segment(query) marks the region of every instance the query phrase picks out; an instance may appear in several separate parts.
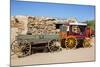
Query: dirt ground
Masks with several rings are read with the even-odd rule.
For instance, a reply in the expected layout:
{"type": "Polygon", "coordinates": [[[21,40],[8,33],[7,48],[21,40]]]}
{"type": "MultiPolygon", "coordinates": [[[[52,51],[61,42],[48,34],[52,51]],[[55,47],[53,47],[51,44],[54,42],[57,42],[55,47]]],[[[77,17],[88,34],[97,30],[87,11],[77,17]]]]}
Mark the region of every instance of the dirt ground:
{"type": "Polygon", "coordinates": [[[39,53],[33,54],[29,56],[21,58],[19,58],[15,55],[11,56],[11,64],[12,66],[25,65],[30,65],[34,64],[32,65],[36,64],[34,65],[39,64],[43,64],[58,63],[63,63],[72,62],[87,61],[94,61],[95,59],[95,51],[94,46],[93,46],[89,48],[85,48],[73,49],[69,50],[63,49],[63,50],[59,52],[49,53],[51,52],[45,53],[39,53]]]}

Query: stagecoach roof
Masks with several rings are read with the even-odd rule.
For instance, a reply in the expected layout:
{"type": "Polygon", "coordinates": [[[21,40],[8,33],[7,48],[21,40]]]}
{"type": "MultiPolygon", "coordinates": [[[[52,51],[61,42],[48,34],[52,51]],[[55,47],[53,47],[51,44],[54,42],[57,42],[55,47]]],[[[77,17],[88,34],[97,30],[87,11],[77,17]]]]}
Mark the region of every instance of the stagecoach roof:
{"type": "Polygon", "coordinates": [[[85,23],[69,23],[69,25],[88,25],[85,23]]]}

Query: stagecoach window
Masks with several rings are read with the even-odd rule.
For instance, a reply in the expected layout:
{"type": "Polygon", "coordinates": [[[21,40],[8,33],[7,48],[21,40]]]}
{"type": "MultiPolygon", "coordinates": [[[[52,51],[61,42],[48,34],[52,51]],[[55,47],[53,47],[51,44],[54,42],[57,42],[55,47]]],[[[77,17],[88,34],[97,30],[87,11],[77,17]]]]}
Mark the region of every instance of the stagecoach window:
{"type": "Polygon", "coordinates": [[[83,26],[79,25],[80,26],[71,26],[71,32],[75,33],[76,34],[83,34],[85,31],[85,27],[87,26],[83,26]]]}
{"type": "Polygon", "coordinates": [[[56,29],[60,29],[60,28],[62,24],[56,24],[56,29]]]}
{"type": "Polygon", "coordinates": [[[65,32],[69,30],[66,30],[69,28],[65,25],[63,25],[60,27],[61,31],[65,32]]]}

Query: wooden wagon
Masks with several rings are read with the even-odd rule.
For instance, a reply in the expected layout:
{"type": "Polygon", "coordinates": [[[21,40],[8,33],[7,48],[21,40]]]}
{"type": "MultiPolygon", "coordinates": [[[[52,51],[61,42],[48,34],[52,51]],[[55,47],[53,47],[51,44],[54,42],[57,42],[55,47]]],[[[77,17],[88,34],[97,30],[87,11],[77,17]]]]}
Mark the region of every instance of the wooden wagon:
{"type": "Polygon", "coordinates": [[[14,43],[11,44],[11,51],[19,57],[22,57],[30,55],[33,53],[35,53],[35,50],[39,50],[43,49],[44,52],[50,51],[51,52],[57,51],[61,50],[59,45],[58,47],[56,42],[60,42],[59,39],[60,41],[59,37],[60,38],[58,34],[54,35],[56,34],[52,35],[54,34],[50,35],[51,34],[45,34],[43,35],[20,35],[16,36],[16,40],[12,42],[14,43]]]}

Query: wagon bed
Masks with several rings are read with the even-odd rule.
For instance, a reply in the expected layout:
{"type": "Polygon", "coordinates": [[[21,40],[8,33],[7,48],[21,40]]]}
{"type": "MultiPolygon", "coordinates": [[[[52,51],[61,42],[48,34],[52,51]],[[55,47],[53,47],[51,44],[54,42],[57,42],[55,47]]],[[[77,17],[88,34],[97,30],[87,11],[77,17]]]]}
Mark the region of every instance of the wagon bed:
{"type": "Polygon", "coordinates": [[[40,43],[44,42],[43,43],[53,40],[59,40],[60,36],[59,38],[59,34],[53,34],[51,35],[48,34],[44,35],[18,35],[16,38],[16,40],[27,40],[29,42],[40,43]]]}

